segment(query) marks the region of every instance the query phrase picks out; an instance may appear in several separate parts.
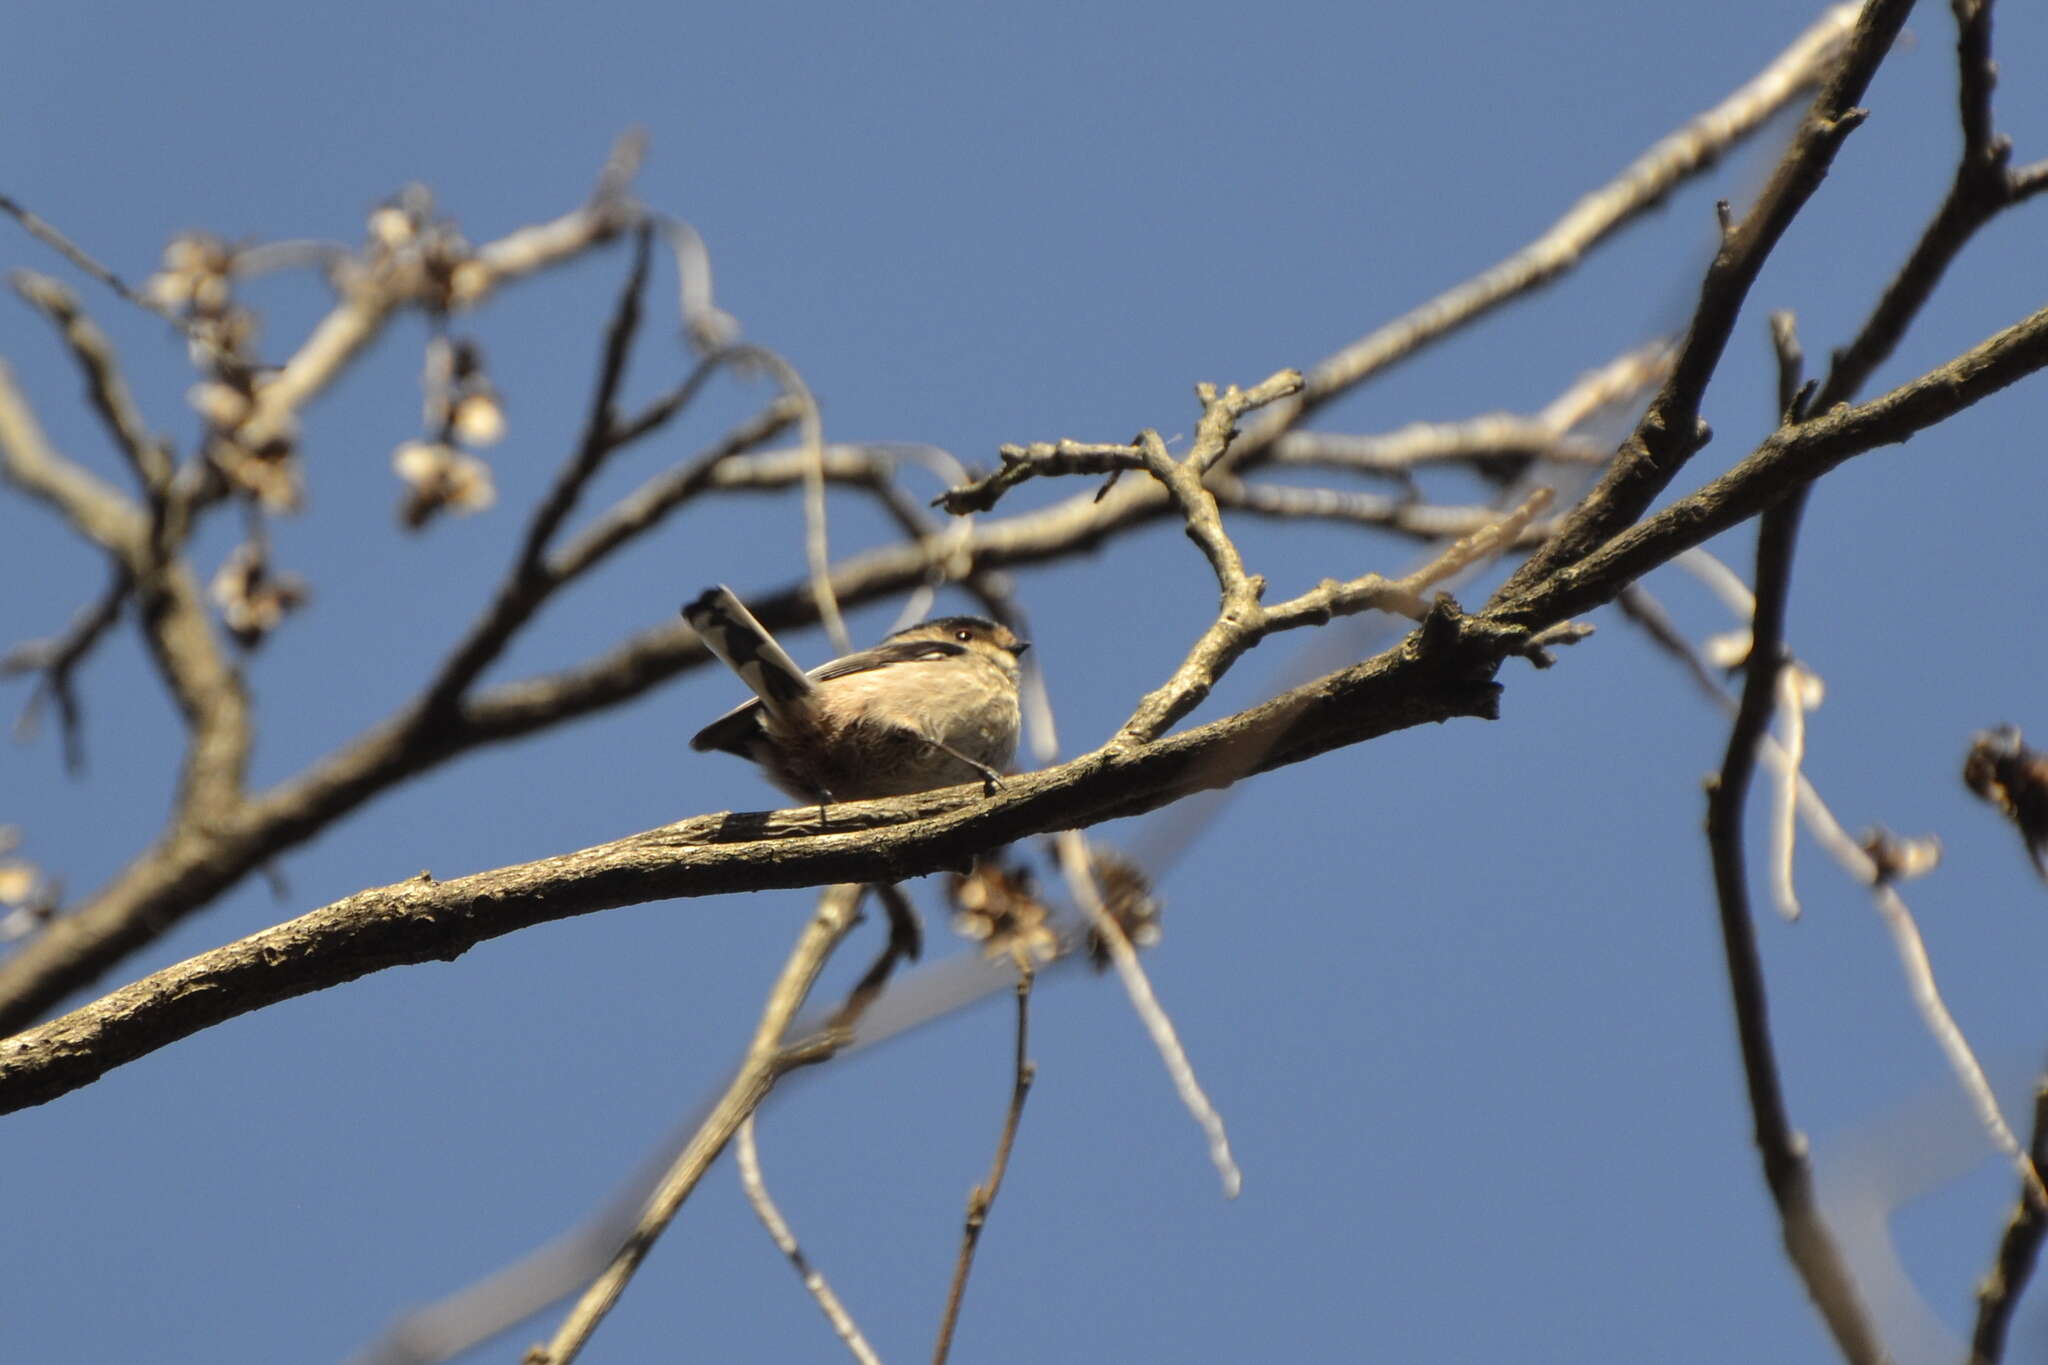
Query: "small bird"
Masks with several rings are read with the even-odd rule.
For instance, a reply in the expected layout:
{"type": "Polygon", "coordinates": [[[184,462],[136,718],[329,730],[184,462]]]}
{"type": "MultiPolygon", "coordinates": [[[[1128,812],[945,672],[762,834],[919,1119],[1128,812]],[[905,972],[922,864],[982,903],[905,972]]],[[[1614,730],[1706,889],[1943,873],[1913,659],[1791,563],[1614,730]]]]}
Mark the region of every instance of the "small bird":
{"type": "Polygon", "coordinates": [[[910,794],[979,779],[992,794],[1014,752],[1020,727],[1018,658],[1029,646],[1005,626],[976,616],[944,616],[896,632],[878,644],[804,673],[728,588],[718,584],[684,606],[681,613],[710,649],[738,675],[756,696],[703,728],[690,742],[693,750],[729,752],[755,762],[778,788],[800,800],[824,803],[910,794]]]}

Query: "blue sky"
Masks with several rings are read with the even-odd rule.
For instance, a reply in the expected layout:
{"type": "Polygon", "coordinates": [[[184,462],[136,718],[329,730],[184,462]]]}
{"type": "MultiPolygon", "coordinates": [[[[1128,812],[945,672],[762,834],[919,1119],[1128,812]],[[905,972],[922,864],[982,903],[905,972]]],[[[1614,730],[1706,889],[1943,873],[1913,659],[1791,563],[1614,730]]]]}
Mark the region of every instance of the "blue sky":
{"type": "MultiPolygon", "coordinates": [[[[725,307],[803,370],[833,439],[931,442],[986,465],[1000,442],[1192,431],[1191,386],[1303,366],[1516,248],[1645,146],[1752,75],[1818,13],[1771,3],[1369,6],[405,6],[374,1],[347,8],[32,6],[13,16],[0,70],[12,119],[0,185],[135,278],[176,231],[354,240],[371,205],[416,179],[478,240],[570,208],[625,127],[651,139],[639,195],[704,233],[725,307]]],[[[1049,980],[1033,1016],[1039,1079],[970,1290],[956,1360],[1830,1360],[1832,1351],[1787,1266],[1750,1144],[1699,825],[1725,722],[1610,611],[1548,673],[1509,667],[1501,718],[1411,731],[1251,781],[1163,875],[1167,936],[1148,963],[1237,1144],[1246,1189],[1226,1203],[1140,1029],[1106,980],[1049,980]]],[[[1,1124],[0,1338],[12,1360],[341,1360],[402,1309],[455,1289],[577,1221],[685,1117],[731,1061],[810,900],[794,894],[645,905],[559,923],[236,1019],[1,1124]]],[[[1946,865],[1907,893],[1959,1018],[2016,1104],[2047,1037],[2048,899],[2005,830],[1955,778],[1970,732],[2009,719],[2048,742],[2040,379],[1912,442],[1852,462],[1814,498],[1791,604],[1792,645],[1830,684],[1810,731],[1810,771],[1845,823],[1941,834],[1946,865]]],[[[309,510],[274,535],[316,599],[249,664],[262,723],[254,780],[282,779],[395,707],[496,583],[528,506],[578,431],[621,252],[508,291],[473,320],[508,409],[496,511],[409,538],[392,525],[391,448],[417,431],[421,322],[404,319],[308,415],[309,510]]],[[[574,849],[703,811],[769,805],[765,783],[686,738],[739,694],[703,671],[614,712],[437,770],[281,860],[282,895],[254,880],[129,963],[122,980],[423,867],[448,876],[574,849]]],[[[984,1172],[1008,1087],[1009,1013],[987,1007],[805,1080],[763,1115],[762,1154],[778,1201],[887,1360],[927,1354],[968,1188],[984,1172]]],[[[1870,91],[1871,115],[1760,281],[1704,411],[1718,434],[1684,482],[1722,470],[1769,430],[1768,308],[1795,308],[1813,356],[1846,338],[1945,187],[1956,140],[1947,8],[1926,5],[1870,91]]],[[[1761,922],[1790,1106],[1828,1180],[1931,1161],[1917,1129],[1960,1111],[1863,892],[1807,852],[1802,923],[1761,922]]],[[[1353,432],[1541,405],[1584,370],[1681,322],[1711,240],[1713,199],[1749,194],[1765,163],[1748,151],[1609,244],[1560,284],[1370,384],[1317,424],[1353,432]]],[[[1214,607],[1207,570],[1162,526],[1018,579],[1070,751],[1097,743],[1174,664],[1214,607]]],[[[77,895],[108,878],[162,820],[177,748],[172,716],[129,635],[83,671],[89,773],[66,778],[52,737],[0,746],[0,818],[77,895]]],[[[829,1359],[838,1348],[721,1168],[687,1209],[584,1358],[829,1359]]],[[[556,668],[668,616],[703,584],[779,585],[802,565],[794,502],[766,497],[696,510],[555,604],[489,678],[556,668]]],[[[1884,1224],[1924,1304],[1885,1298],[1901,1360],[1951,1359],[2013,1184],[1986,1150],[1884,1224]]],[[[1984,234],[1876,385],[1899,383],[2042,304],[2039,204],[1984,234]]],[[[100,586],[102,567],[40,508],[0,489],[0,643],[54,632],[100,586]]],[[[1413,560],[1410,546],[1350,530],[1232,523],[1276,594],[1413,560]]],[[[43,322],[7,299],[0,351],[67,452],[118,473],[43,322]]],[[[166,329],[80,281],[154,424],[190,450],[189,372],[166,329]]],[[[2048,154],[2048,17],[2015,4],[2000,15],[1999,121],[2025,160],[2048,154]]],[[[591,505],[695,450],[762,396],[734,384],[599,482],[591,505]]],[[[1273,691],[1294,644],[1275,640],[1244,662],[1198,720],[1273,691]]],[[[320,290],[286,281],[261,294],[274,354],[318,316],[320,290]]],[[[1668,569],[1651,581],[1694,639],[1732,624],[1698,585],[1668,569]]],[[[834,548],[851,552],[887,534],[866,508],[834,501],[834,548]]],[[[656,329],[629,388],[651,396],[684,362],[656,329]]],[[[52,254],[2,223],[0,263],[65,273],[52,254]]],[[[2048,1351],[2048,1309],[2024,1309],[2013,1357],[2048,1351]]],[[[512,1360],[550,1315],[475,1357],[512,1360]]],[[[233,543],[224,521],[199,546],[208,572],[233,543]]],[[[885,630],[894,606],[853,617],[863,639],[885,630]]],[[[814,631],[788,641],[806,663],[830,652],[814,631]]],[[[1713,547],[1743,562],[1746,530],[1713,547]]]]}

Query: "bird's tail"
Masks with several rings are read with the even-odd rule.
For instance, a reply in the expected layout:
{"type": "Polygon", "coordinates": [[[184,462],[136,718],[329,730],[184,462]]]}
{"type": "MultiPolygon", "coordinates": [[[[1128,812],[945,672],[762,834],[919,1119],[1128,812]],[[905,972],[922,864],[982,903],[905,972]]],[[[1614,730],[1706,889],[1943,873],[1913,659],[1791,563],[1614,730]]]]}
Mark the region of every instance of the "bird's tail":
{"type": "Polygon", "coordinates": [[[711,652],[721,659],[776,716],[785,715],[788,707],[813,692],[814,684],[728,587],[716,585],[683,607],[682,614],[711,652]]]}

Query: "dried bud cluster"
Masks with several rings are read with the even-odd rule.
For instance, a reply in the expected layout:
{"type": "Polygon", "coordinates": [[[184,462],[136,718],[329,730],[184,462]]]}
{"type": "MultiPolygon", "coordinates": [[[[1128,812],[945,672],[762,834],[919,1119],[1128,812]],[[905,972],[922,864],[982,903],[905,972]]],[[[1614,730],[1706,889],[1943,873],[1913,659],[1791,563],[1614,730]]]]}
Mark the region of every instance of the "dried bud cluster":
{"type": "Polygon", "coordinates": [[[235,302],[231,291],[240,250],[208,234],[196,233],[176,237],[163,252],[163,268],[146,283],[145,291],[152,300],[188,318],[192,361],[205,377],[189,391],[188,400],[208,425],[204,445],[207,459],[232,489],[272,512],[296,511],[302,503],[302,479],[296,456],[296,426],[289,419],[271,423],[266,433],[252,439],[243,431],[273,373],[258,362],[254,350],[259,328],[255,313],[235,302]]]}
{"type": "MultiPolygon", "coordinates": [[[[58,885],[33,863],[24,859],[0,856],[0,911],[0,942],[20,938],[32,932],[54,916],[60,897],[58,885]]],[[[0,826],[0,855],[11,854],[19,843],[19,831],[11,826],[0,826]]]]}
{"type": "Polygon", "coordinates": [[[1021,866],[1004,867],[987,860],[965,875],[955,873],[949,880],[948,891],[957,908],[952,922],[957,933],[982,943],[984,956],[991,959],[1008,954],[1021,970],[1056,958],[1059,950],[1058,936],[1049,924],[1047,907],[1036,896],[1029,871],[1021,866]]]}
{"type": "MultiPolygon", "coordinates": [[[[1152,892],[1149,880],[1136,864],[1119,855],[1096,847],[1093,862],[1106,913],[1134,946],[1147,949],[1159,942],[1163,932],[1161,921],[1163,905],[1152,892]]],[[[1091,963],[1098,972],[1110,965],[1109,950],[1098,931],[1091,927],[1088,933],[1087,946],[1091,963]]]]}
{"type": "Polygon", "coordinates": [[[373,211],[368,219],[365,259],[361,267],[374,275],[378,287],[402,297],[420,299],[432,313],[443,314],[475,305],[494,284],[493,273],[450,219],[435,217],[431,191],[415,183],[373,211]]]}
{"type": "Polygon", "coordinates": [[[1881,828],[1871,828],[1860,837],[1859,846],[1873,864],[1876,882],[1885,883],[1915,879],[1933,871],[1942,857],[1941,841],[1931,834],[1917,839],[1895,835],[1881,828]]]}
{"type": "Polygon", "coordinates": [[[464,513],[490,507],[495,495],[489,465],[461,447],[490,445],[502,437],[505,428],[502,407],[484,369],[481,348],[472,340],[436,335],[427,346],[423,379],[426,438],[402,443],[394,452],[392,465],[409,490],[399,509],[401,523],[417,530],[445,507],[464,513]]]}
{"type": "Polygon", "coordinates": [[[1963,780],[1971,791],[1994,806],[2016,826],[2037,872],[2048,881],[2048,753],[2026,748],[2020,728],[2009,725],[1975,735],[1963,769],[1963,780]]]}
{"type": "Polygon", "coordinates": [[[237,546],[216,574],[211,586],[212,596],[221,609],[225,626],[239,643],[248,648],[259,646],[287,613],[305,603],[309,593],[302,579],[292,574],[272,574],[267,562],[267,555],[260,541],[252,540],[237,546]]]}

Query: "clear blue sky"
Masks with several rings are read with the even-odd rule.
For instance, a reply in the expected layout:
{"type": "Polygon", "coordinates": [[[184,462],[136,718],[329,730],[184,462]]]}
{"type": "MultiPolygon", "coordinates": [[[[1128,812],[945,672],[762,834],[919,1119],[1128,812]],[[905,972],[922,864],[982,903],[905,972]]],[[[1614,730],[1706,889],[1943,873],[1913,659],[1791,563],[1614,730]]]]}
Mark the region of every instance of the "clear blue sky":
{"type": "MultiPolygon", "coordinates": [[[[572,206],[622,128],[649,131],[641,197],[698,225],[714,252],[722,304],[803,370],[835,439],[929,441],[986,464],[1000,442],[1190,431],[1194,381],[1246,382],[1313,360],[1515,248],[1651,141],[1746,80],[1819,11],[1755,0],[1710,7],[1449,0],[1430,6],[413,5],[153,7],[82,2],[19,8],[0,59],[10,129],[0,185],[136,278],[175,231],[355,239],[371,204],[418,179],[480,240],[572,206]]],[[[1149,965],[1237,1142],[1246,1190],[1228,1204],[1120,993],[1097,978],[1049,982],[1035,1013],[1039,1081],[969,1295],[960,1361],[1826,1361],[1832,1353],[1786,1264],[1750,1145],[1699,825],[1725,722],[1608,612],[1552,672],[1508,668],[1502,718],[1413,731],[1252,781],[1164,879],[1168,932],[1149,965]]],[[[458,1287],[574,1222],[641,1161],[727,1067],[810,902],[795,894],[648,905],[559,923],[237,1019],[1,1124],[0,1351],[17,1362],[342,1360],[399,1310],[458,1287]]],[[[1793,645],[1831,685],[1813,724],[1811,771],[1846,823],[1941,834],[1948,865],[1908,891],[1957,1014],[2015,1097],[2047,1039],[2048,895],[1956,773],[1971,730],[2011,719],[2048,743],[2040,379],[1916,442],[1858,459],[1814,499],[1792,604],[1793,645]]],[[[526,506],[574,438],[620,253],[507,293],[474,320],[509,411],[497,511],[408,539],[392,526],[389,451],[417,428],[420,321],[405,319],[309,416],[310,511],[276,531],[280,561],[313,581],[315,604],[254,659],[259,782],[280,779],[390,710],[491,589],[526,506]]],[[[582,847],[705,810],[769,805],[769,788],[686,737],[737,697],[732,680],[701,672],[615,713],[460,762],[375,804],[281,863],[282,897],[252,882],[128,965],[122,980],[422,867],[448,876],[582,847]]],[[[779,1201],[887,1360],[928,1355],[967,1189],[984,1171],[1008,1084],[1008,1012],[987,1008],[808,1081],[763,1117],[763,1157],[779,1201]]],[[[1760,283],[1705,411],[1718,433],[1693,478],[1725,468],[1769,427],[1765,307],[1796,308],[1813,355],[1843,341],[1945,187],[1955,142],[1948,10],[1927,4],[1869,94],[1872,115],[1760,283]]],[[[1913,1164],[1894,1115],[1959,1110],[1864,894],[1816,854],[1800,860],[1806,920],[1761,923],[1791,1109],[1832,1180],[1855,1143],[1913,1164]]],[[[1714,197],[1748,194],[1761,163],[1744,154],[1611,244],[1561,285],[1371,385],[1320,424],[1356,432],[1542,404],[1583,370],[1680,321],[1710,239],[1714,197]]],[[[1207,574],[1180,536],[1163,527],[1020,582],[1070,748],[1092,746],[1173,666],[1214,605],[1207,574]]],[[[108,878],[162,819],[176,747],[171,712],[126,636],[84,670],[89,775],[67,779],[52,739],[0,746],[0,816],[76,895],[108,878]]],[[[721,1168],[655,1254],[586,1359],[830,1360],[839,1350],[721,1168]]],[[[802,563],[793,502],[765,499],[688,515],[552,609],[492,678],[558,666],[669,614],[704,583],[779,584],[802,563]]],[[[1926,1306],[1884,1296],[1902,1360],[1949,1359],[2013,1184],[1986,1151],[1971,1173],[1903,1207],[1887,1226],[1926,1306]]],[[[1987,233],[1878,383],[1904,380],[2043,303],[2040,205],[1987,233]]],[[[102,568],[41,510],[0,489],[0,644],[56,631],[99,585],[102,568]]],[[[42,321],[5,299],[0,344],[60,445],[99,470],[117,469],[42,321]]],[[[1279,591],[1411,561],[1408,546],[1351,532],[1244,525],[1243,545],[1279,591]]],[[[2015,3],[2000,15],[1999,123],[2027,158],[2048,155],[2048,16],[2015,3]]],[[[81,280],[155,423],[189,449],[195,425],[175,340],[81,280]]],[[[608,495],[693,450],[759,394],[728,392],[600,483],[608,495]]],[[[1731,624],[1703,590],[1668,570],[1652,581],[1696,639],[1731,624]]],[[[1203,716],[1269,692],[1290,650],[1278,641],[1247,661],[1203,716]]],[[[271,293],[267,353],[291,344],[321,300],[295,285],[271,293]]],[[[835,547],[853,551],[884,533],[864,511],[835,504],[835,547]]],[[[64,268],[0,221],[0,264],[64,268]]],[[[2013,1359],[2048,1353],[2039,1296],[2017,1326],[2013,1359]]],[[[657,345],[632,376],[651,395],[681,361],[657,345]]],[[[477,1356],[506,1361],[553,1316],[477,1356]]]]}

